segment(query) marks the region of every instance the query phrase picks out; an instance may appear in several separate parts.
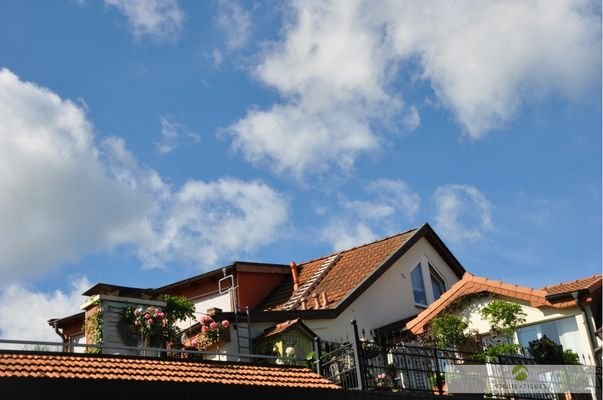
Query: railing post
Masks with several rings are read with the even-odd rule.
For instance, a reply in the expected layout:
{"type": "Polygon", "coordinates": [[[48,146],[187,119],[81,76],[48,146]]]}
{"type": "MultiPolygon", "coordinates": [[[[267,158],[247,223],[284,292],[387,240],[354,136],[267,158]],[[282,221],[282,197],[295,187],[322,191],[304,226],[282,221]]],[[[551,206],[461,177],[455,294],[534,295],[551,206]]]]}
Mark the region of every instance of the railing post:
{"type": "Polygon", "coordinates": [[[317,335],[314,339],[314,350],[316,359],[315,364],[316,372],[321,375],[321,368],[320,364],[321,354],[321,346],[320,339],[317,335]]]}
{"type": "Polygon", "coordinates": [[[352,320],[351,322],[353,329],[354,338],[353,343],[353,349],[356,360],[355,366],[358,383],[358,390],[364,390],[366,386],[365,384],[364,367],[364,363],[362,351],[362,345],[360,341],[356,320],[352,320]]]}
{"type": "Polygon", "coordinates": [[[443,395],[443,378],[440,369],[439,361],[438,356],[438,350],[439,349],[435,348],[433,349],[436,372],[436,384],[438,392],[439,395],[443,395]]]}

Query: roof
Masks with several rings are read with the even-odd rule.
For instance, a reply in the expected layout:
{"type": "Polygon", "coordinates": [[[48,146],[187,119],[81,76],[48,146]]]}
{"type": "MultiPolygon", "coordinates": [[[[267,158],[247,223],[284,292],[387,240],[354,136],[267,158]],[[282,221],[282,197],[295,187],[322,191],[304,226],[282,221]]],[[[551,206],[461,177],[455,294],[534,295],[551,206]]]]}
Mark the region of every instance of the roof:
{"type": "Polygon", "coordinates": [[[547,299],[548,292],[543,289],[535,289],[507,283],[497,280],[492,280],[487,278],[475,276],[469,273],[465,273],[462,279],[456,283],[438,299],[431,304],[414,319],[407,324],[407,328],[416,334],[422,333],[424,328],[431,320],[444,311],[455,302],[463,297],[480,293],[490,293],[505,297],[527,302],[534,307],[547,307],[564,308],[576,305],[574,301],[558,302],[552,302],[547,299]]]}
{"type": "Polygon", "coordinates": [[[81,295],[87,296],[91,296],[99,294],[103,294],[126,297],[130,297],[139,298],[137,297],[151,298],[154,294],[154,290],[151,288],[137,288],[133,287],[121,286],[111,284],[103,283],[98,283],[92,287],[81,295]]]}
{"type": "Polygon", "coordinates": [[[289,265],[279,264],[258,262],[240,261],[236,261],[231,264],[217,269],[206,272],[205,273],[181,280],[155,289],[156,293],[162,293],[185,286],[193,284],[201,280],[212,277],[217,277],[221,278],[227,274],[230,269],[236,268],[237,270],[251,267],[262,268],[269,268],[275,273],[281,273],[283,269],[289,271],[289,265]]]}
{"type": "Polygon", "coordinates": [[[42,378],[59,379],[129,381],[150,382],[175,382],[198,383],[294,388],[331,389],[341,388],[307,368],[284,366],[269,366],[230,362],[190,361],[171,361],[136,357],[80,355],[69,355],[57,353],[36,353],[0,352],[0,378],[42,378]]]}
{"type": "Polygon", "coordinates": [[[559,296],[565,294],[569,294],[576,291],[585,291],[592,292],[597,289],[601,287],[602,278],[602,274],[599,274],[588,277],[579,279],[572,281],[563,282],[556,285],[547,286],[541,289],[546,291],[548,297],[553,296],[559,296]]]}
{"type": "Polygon", "coordinates": [[[255,340],[262,339],[285,333],[297,327],[304,331],[311,339],[317,336],[311,329],[304,324],[301,318],[290,320],[276,324],[268,328],[266,328],[262,334],[254,339],[255,340]]]}
{"type": "Polygon", "coordinates": [[[75,314],[65,317],[59,319],[55,318],[51,319],[47,321],[49,325],[53,326],[67,323],[74,321],[83,320],[85,317],[85,312],[80,312],[75,314]]]}
{"type": "MultiPolygon", "coordinates": [[[[311,308],[325,310],[340,309],[352,301],[412,246],[416,241],[425,236],[434,247],[451,266],[460,278],[465,270],[443,243],[427,223],[419,228],[415,228],[366,244],[299,264],[299,283],[301,287],[312,278],[315,273],[324,263],[338,254],[339,256],[324,274],[305,296],[307,301],[306,309],[311,308]],[[326,293],[328,303],[324,306],[315,307],[313,298],[320,299],[321,293],[326,293]]],[[[292,278],[288,277],[262,302],[258,308],[265,311],[283,311],[288,300],[294,295],[292,278]]],[[[293,309],[304,310],[304,304],[299,304],[293,309]]]]}

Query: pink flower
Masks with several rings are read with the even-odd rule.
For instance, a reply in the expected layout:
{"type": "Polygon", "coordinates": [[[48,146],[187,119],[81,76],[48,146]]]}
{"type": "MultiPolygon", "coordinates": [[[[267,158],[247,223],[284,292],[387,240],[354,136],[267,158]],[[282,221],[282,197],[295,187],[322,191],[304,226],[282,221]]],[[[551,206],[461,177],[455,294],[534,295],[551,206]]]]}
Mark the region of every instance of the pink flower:
{"type": "Polygon", "coordinates": [[[218,324],[214,321],[212,321],[209,325],[209,327],[213,330],[214,330],[218,328],[218,324]]]}
{"type": "Polygon", "coordinates": [[[230,325],[228,320],[225,320],[221,321],[221,324],[224,329],[227,329],[229,326],[230,325]]]}
{"type": "Polygon", "coordinates": [[[139,325],[139,321],[135,321],[134,323],[137,327],[139,325]]]}
{"type": "Polygon", "coordinates": [[[145,319],[149,319],[151,317],[149,313],[147,313],[149,312],[145,313],[144,317],[145,319]]]}
{"type": "Polygon", "coordinates": [[[207,333],[208,329],[208,327],[204,325],[201,327],[202,334],[203,332],[204,334],[207,333]]]}
{"type": "Polygon", "coordinates": [[[150,318],[146,321],[147,325],[151,325],[153,322],[154,321],[150,318]]]}

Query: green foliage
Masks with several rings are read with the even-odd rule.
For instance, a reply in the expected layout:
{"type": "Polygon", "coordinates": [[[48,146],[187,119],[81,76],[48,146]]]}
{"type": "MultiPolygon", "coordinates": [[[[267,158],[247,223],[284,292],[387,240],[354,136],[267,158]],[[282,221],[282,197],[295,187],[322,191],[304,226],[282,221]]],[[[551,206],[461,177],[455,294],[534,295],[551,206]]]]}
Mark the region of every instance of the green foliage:
{"type": "Polygon", "coordinates": [[[489,323],[492,333],[496,335],[512,335],[516,328],[525,321],[526,314],[522,309],[521,305],[502,300],[491,300],[480,312],[481,316],[489,323]]]}
{"type": "Polygon", "coordinates": [[[175,342],[181,331],[176,326],[176,322],[185,320],[188,318],[194,318],[194,313],[195,309],[194,304],[185,297],[181,296],[174,296],[165,294],[162,299],[166,302],[165,313],[167,317],[167,323],[165,331],[165,339],[169,342],[175,342]]]}
{"type": "Polygon", "coordinates": [[[305,360],[307,368],[312,369],[312,371],[315,367],[315,365],[314,363],[316,360],[316,354],[313,350],[306,355],[305,360]]]}
{"type": "Polygon", "coordinates": [[[529,352],[538,364],[552,364],[556,365],[560,364],[571,365],[579,365],[579,355],[571,350],[563,350],[562,346],[556,343],[544,335],[543,337],[537,340],[529,342],[529,352]]]}
{"type": "MultiPolygon", "coordinates": [[[[94,312],[90,312],[86,317],[84,328],[86,337],[94,344],[99,345],[103,343],[103,313],[100,307],[100,303],[97,302],[95,305],[99,308],[94,312]]],[[[86,347],[85,353],[96,354],[101,354],[101,348],[86,347]]]]}
{"type": "Polygon", "coordinates": [[[431,326],[431,334],[434,341],[438,347],[445,348],[456,348],[462,344],[467,340],[467,335],[465,332],[468,327],[468,323],[462,318],[454,314],[444,314],[433,319],[431,326]]]}
{"type": "Polygon", "coordinates": [[[503,356],[518,356],[520,351],[520,345],[514,343],[510,343],[498,342],[500,343],[495,343],[488,346],[484,349],[484,355],[489,358],[497,358],[503,356]]]}

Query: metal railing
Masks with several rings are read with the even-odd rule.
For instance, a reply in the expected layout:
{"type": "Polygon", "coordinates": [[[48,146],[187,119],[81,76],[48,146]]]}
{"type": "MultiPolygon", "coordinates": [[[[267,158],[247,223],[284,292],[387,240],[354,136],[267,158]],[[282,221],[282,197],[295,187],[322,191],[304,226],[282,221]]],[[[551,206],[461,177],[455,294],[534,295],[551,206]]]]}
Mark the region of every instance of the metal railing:
{"type": "Polygon", "coordinates": [[[202,351],[186,349],[177,349],[123,346],[112,344],[82,344],[65,342],[0,339],[0,350],[20,352],[56,353],[76,355],[83,354],[75,349],[83,349],[85,353],[95,353],[101,356],[122,355],[136,356],[175,360],[208,360],[230,362],[248,362],[262,364],[306,366],[306,360],[275,356],[254,354],[248,354],[202,351]]]}
{"type": "MultiPolygon", "coordinates": [[[[427,394],[446,395],[450,394],[446,382],[446,371],[456,366],[479,365],[494,367],[485,370],[496,370],[496,365],[532,365],[537,364],[532,357],[521,354],[512,354],[495,357],[485,357],[483,353],[469,352],[401,344],[382,344],[360,340],[356,323],[352,320],[353,340],[337,346],[330,342],[331,351],[326,353],[321,351],[325,346],[321,345],[320,340],[316,340],[315,350],[317,354],[316,371],[346,389],[363,390],[374,390],[398,392],[421,392],[427,394]]],[[[508,396],[489,396],[491,397],[521,399],[556,399],[564,397],[555,393],[515,393],[508,396]]],[[[601,400],[601,367],[593,367],[596,371],[592,391],[594,395],[579,395],[580,399],[595,397],[601,400]]],[[[496,379],[496,374],[488,376],[496,379]]]]}

